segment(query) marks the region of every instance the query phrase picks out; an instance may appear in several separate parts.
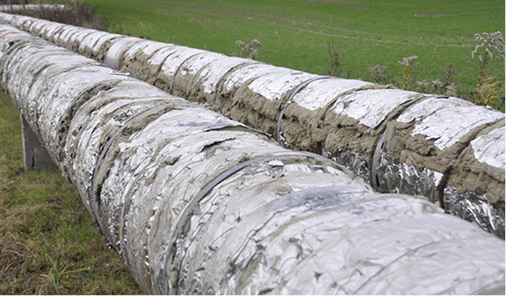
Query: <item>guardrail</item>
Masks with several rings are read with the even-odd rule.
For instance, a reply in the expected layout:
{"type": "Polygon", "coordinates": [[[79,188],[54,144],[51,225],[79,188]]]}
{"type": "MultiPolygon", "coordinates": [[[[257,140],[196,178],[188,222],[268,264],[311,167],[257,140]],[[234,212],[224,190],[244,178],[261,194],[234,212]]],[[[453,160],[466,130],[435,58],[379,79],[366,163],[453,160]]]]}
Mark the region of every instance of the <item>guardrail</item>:
{"type": "Polygon", "coordinates": [[[228,117],[272,135],[285,147],[318,153],[344,165],[381,192],[397,192],[414,195],[424,195],[450,213],[476,223],[486,230],[504,239],[505,153],[504,144],[505,140],[504,113],[475,105],[462,99],[400,90],[357,80],[347,80],[311,74],[211,52],[56,23],[23,16],[0,14],[1,21],[96,60],[150,83],[174,95],[198,102],[228,117]]]}
{"type": "Polygon", "coordinates": [[[0,71],[2,85],[9,93],[26,122],[66,178],[71,182],[106,238],[124,259],[134,277],[146,293],[213,294],[325,294],[330,293],[377,294],[504,293],[504,241],[459,218],[446,214],[433,204],[420,197],[378,193],[342,166],[317,154],[291,151],[280,146],[259,132],[191,102],[170,95],[146,83],[106,67],[98,62],[73,53],[3,24],[0,28],[0,71]]]}

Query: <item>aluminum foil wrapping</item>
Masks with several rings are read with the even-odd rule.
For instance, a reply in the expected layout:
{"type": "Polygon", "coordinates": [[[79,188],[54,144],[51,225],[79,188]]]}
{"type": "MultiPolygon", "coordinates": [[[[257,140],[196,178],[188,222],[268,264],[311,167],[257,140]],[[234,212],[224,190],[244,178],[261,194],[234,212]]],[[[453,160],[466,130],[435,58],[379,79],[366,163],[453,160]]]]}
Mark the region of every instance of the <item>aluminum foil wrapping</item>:
{"type": "Polygon", "coordinates": [[[147,64],[147,60],[151,57],[158,52],[165,50],[171,49],[175,46],[164,43],[152,41],[145,41],[143,42],[135,43],[126,50],[124,54],[124,60],[120,70],[130,73],[132,77],[139,78],[143,80],[147,79],[150,75],[149,69],[150,65],[147,64]]]}
{"type": "Polygon", "coordinates": [[[152,86],[98,65],[75,64],[71,70],[66,70],[47,51],[52,48],[59,55],[59,49],[43,42],[29,42],[23,33],[11,33],[10,39],[0,38],[0,48],[4,48],[0,69],[3,86],[16,98],[18,106],[33,130],[37,130],[52,155],[63,155],[55,160],[77,190],[107,239],[124,259],[135,279],[146,293],[313,294],[440,294],[505,293],[505,243],[474,225],[446,213],[425,199],[404,195],[380,194],[340,165],[317,154],[290,151],[244,125],[195,104],[164,93],[152,86]],[[35,96],[16,71],[44,65],[52,71],[39,71],[27,80],[32,87],[48,82],[50,89],[35,96]],[[43,112],[25,112],[35,101],[57,100],[60,104],[45,108],[43,112]],[[14,58],[24,53],[31,55],[38,50],[42,53],[38,60],[14,58]],[[57,143],[52,145],[55,130],[59,134],[57,143]]]}
{"type": "Polygon", "coordinates": [[[178,46],[167,52],[166,53],[167,55],[164,60],[154,82],[156,86],[160,87],[162,89],[170,92],[174,88],[174,84],[179,68],[184,61],[192,56],[206,52],[202,50],[189,48],[181,46],[178,46]]]}
{"type": "MultiPolygon", "coordinates": [[[[107,55],[110,64],[163,89],[197,102],[206,103],[214,110],[277,137],[278,141],[289,148],[321,153],[341,163],[381,191],[423,195],[442,206],[448,203],[442,200],[446,186],[454,186],[459,194],[470,192],[485,196],[493,212],[501,213],[500,209],[504,201],[504,194],[493,188],[504,187],[504,177],[498,176],[491,164],[474,159],[471,167],[480,167],[486,177],[494,180],[490,186],[467,186],[470,179],[465,168],[468,162],[459,165],[459,152],[464,151],[481,130],[499,120],[504,120],[504,114],[476,106],[457,98],[443,99],[439,97],[392,89],[356,80],[330,79],[311,80],[319,77],[311,74],[190,48],[138,39],[129,46],[131,39],[108,33],[69,26],[62,27],[49,22],[21,16],[13,16],[1,13],[0,19],[88,56],[91,46],[96,59],[107,55]],[[385,141],[380,141],[385,133],[385,141]]],[[[480,151],[490,150],[483,140],[476,149],[480,151]]],[[[483,229],[496,229],[490,219],[490,225],[483,229]]],[[[474,220],[487,220],[483,217],[474,220]]]]}
{"type": "Polygon", "coordinates": [[[67,7],[63,4],[11,4],[5,5],[0,5],[0,11],[15,12],[21,10],[21,11],[26,10],[38,10],[41,8],[59,10],[63,10],[67,7]]]}
{"type": "MultiPolygon", "coordinates": [[[[114,137],[121,128],[141,114],[145,116],[168,109],[173,108],[174,100],[168,98],[161,92],[153,89],[149,92],[145,90],[143,96],[138,93],[139,86],[145,86],[136,81],[117,79],[111,88],[98,93],[93,100],[85,103],[76,114],[75,118],[70,125],[63,153],[68,156],[64,165],[81,196],[93,196],[95,190],[94,186],[98,177],[96,173],[97,163],[102,161],[100,152],[110,149],[108,140],[114,137]]],[[[93,198],[86,201],[90,211],[97,212],[97,200],[93,198]]],[[[132,124],[129,128],[135,128],[132,124]]]]}
{"type": "Polygon", "coordinates": [[[141,42],[141,39],[131,37],[129,38],[122,38],[117,40],[109,49],[106,56],[105,55],[104,63],[110,67],[114,69],[119,69],[124,59],[123,56],[127,50],[133,45],[137,43],[141,42]]]}
{"type": "Polygon", "coordinates": [[[465,183],[451,175],[444,189],[443,200],[446,211],[477,224],[482,228],[504,239],[505,220],[504,207],[504,201],[505,189],[501,182],[505,176],[505,135],[504,119],[479,133],[477,137],[471,141],[469,146],[464,149],[459,158],[459,163],[453,169],[455,175],[465,176],[465,183]]]}
{"type": "Polygon", "coordinates": [[[191,93],[191,89],[193,82],[196,78],[198,72],[208,64],[226,57],[222,54],[207,52],[196,54],[189,57],[181,63],[177,70],[175,74],[173,85],[171,92],[173,94],[182,97],[187,97],[191,93]]]}
{"type": "Polygon", "coordinates": [[[340,94],[347,92],[354,89],[358,89],[367,86],[372,85],[372,83],[358,80],[354,80],[335,78],[316,81],[311,83],[294,95],[293,102],[300,106],[313,111],[320,109],[326,108],[326,106],[340,94]]]}
{"type": "MultiPolygon", "coordinates": [[[[476,248],[468,243],[476,238],[456,231],[460,227],[450,222],[434,219],[439,209],[422,201],[407,199],[400,195],[378,195],[353,186],[325,187],[307,189],[297,188],[301,181],[295,177],[292,183],[296,189],[292,192],[259,195],[255,187],[262,178],[270,179],[267,169],[260,173],[253,168],[238,178],[251,181],[227,201],[227,207],[220,207],[218,203],[227,197],[222,193],[237,188],[232,179],[221,187],[199,207],[199,214],[191,219],[191,228],[186,236],[180,239],[182,261],[178,293],[187,294],[199,293],[206,294],[406,294],[454,294],[484,292],[474,288],[477,282],[473,275],[475,271],[462,269],[451,254],[457,250],[467,252],[476,248]],[[440,270],[454,267],[454,274],[441,274],[440,270]],[[462,285],[452,281],[453,276],[464,280],[462,285]],[[423,261],[423,273],[415,266],[423,261]],[[400,230],[407,228],[413,232],[409,233],[400,230]]],[[[282,166],[278,163],[278,171],[297,171],[293,166],[282,166]]],[[[468,257],[480,261],[491,255],[481,254],[480,258],[468,257]]]]}
{"type": "Polygon", "coordinates": [[[225,58],[219,59],[208,64],[200,71],[197,79],[193,82],[194,88],[198,88],[198,92],[192,91],[191,96],[197,98],[191,100],[199,100],[203,102],[215,102],[215,99],[219,92],[220,84],[225,76],[237,68],[241,68],[247,65],[259,63],[257,62],[235,57],[229,57],[225,58]]]}
{"type": "Polygon", "coordinates": [[[433,202],[441,206],[440,204],[438,187],[440,186],[443,177],[443,173],[426,168],[424,167],[420,172],[417,167],[396,161],[391,158],[389,154],[382,152],[379,157],[378,172],[377,170],[376,176],[380,188],[391,192],[402,193],[419,194],[427,197],[433,202]]]}
{"type": "Polygon", "coordinates": [[[504,239],[504,113],[484,108],[456,98],[440,98],[432,96],[406,109],[388,128],[384,153],[379,157],[380,161],[378,178],[385,184],[387,191],[394,189],[406,194],[422,194],[439,203],[448,212],[475,223],[484,229],[504,239]],[[388,184],[397,175],[404,175],[404,180],[410,180],[407,185],[411,187],[388,184]]]}

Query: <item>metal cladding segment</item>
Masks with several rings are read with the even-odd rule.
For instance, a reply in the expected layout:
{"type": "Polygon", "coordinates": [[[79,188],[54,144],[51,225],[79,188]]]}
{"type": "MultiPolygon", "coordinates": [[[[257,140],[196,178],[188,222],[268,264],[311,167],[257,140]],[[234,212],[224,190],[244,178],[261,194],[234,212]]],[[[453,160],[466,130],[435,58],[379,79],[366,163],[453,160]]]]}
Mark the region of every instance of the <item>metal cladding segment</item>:
{"type": "MultiPolygon", "coordinates": [[[[97,31],[96,30],[80,28],[82,29],[78,31],[69,37],[70,38],[66,41],[66,45],[64,47],[70,50],[80,53],[79,51],[80,46],[87,37],[93,34],[97,33],[97,31]]],[[[83,56],[84,54],[81,53],[83,56]]]]}
{"type": "Polygon", "coordinates": [[[417,99],[418,93],[393,89],[385,89],[381,86],[365,85],[365,86],[342,93],[330,100],[325,107],[311,112],[314,122],[308,125],[314,129],[308,132],[314,132],[318,141],[312,149],[320,149],[322,154],[344,165],[357,175],[374,184],[374,153],[378,142],[380,141],[385,124],[408,104],[417,99]]]}
{"type": "Polygon", "coordinates": [[[54,42],[57,45],[65,48],[71,50],[73,49],[72,44],[72,39],[71,39],[73,35],[82,31],[86,30],[88,30],[84,28],[69,25],[64,27],[61,31],[60,35],[58,37],[54,42]]]}
{"type": "Polygon", "coordinates": [[[321,76],[260,63],[250,63],[239,66],[233,69],[222,78],[219,85],[219,92],[216,97],[216,104],[219,108],[219,112],[225,115],[268,133],[272,135],[276,135],[277,124],[280,112],[286,103],[292,90],[301,84],[307,81],[321,76]]]}
{"type": "Polygon", "coordinates": [[[59,36],[59,31],[68,26],[63,24],[56,23],[46,20],[38,19],[27,21],[24,24],[24,30],[29,32],[33,35],[37,36],[52,42],[59,36]]]}
{"type": "Polygon", "coordinates": [[[412,132],[412,136],[421,135],[428,139],[434,139],[434,146],[440,150],[443,150],[452,147],[460,141],[474,129],[498,120],[504,118],[504,114],[501,112],[475,105],[468,101],[453,97],[447,98],[432,97],[413,106],[401,115],[397,120],[404,123],[415,122],[414,130],[412,132]]]}
{"type": "MultiPolygon", "coordinates": [[[[2,84],[18,101],[18,107],[32,128],[36,130],[60,169],[72,183],[108,241],[122,256],[135,279],[146,293],[311,294],[339,293],[380,294],[449,293],[466,294],[504,291],[505,242],[458,218],[447,214],[425,199],[404,195],[380,194],[344,167],[320,155],[307,152],[293,152],[246,126],[196,104],[167,94],[155,87],[44,42],[11,33],[0,38],[2,84]],[[49,53],[50,49],[62,58],[61,62],[49,53]],[[28,75],[25,86],[22,75],[28,75]]],[[[307,75],[295,73],[293,80],[287,79],[287,72],[280,71],[286,90],[307,80],[307,75]]],[[[483,129],[471,146],[500,137],[496,131],[483,129]]],[[[354,104],[360,104],[360,96],[334,99],[333,106],[346,99],[351,115],[354,104]]],[[[495,164],[499,156],[485,155],[476,147],[478,161],[495,164]]],[[[406,101],[400,92],[394,103],[384,102],[378,113],[406,101]]],[[[271,86],[267,93],[277,93],[271,86]]],[[[257,80],[249,80],[246,87],[257,80]]],[[[271,85],[267,78],[264,85],[271,85]]]]}
{"type": "MultiPolygon", "coordinates": [[[[185,294],[416,294],[450,294],[473,293],[480,290],[476,283],[482,281],[475,276],[475,270],[460,267],[461,262],[452,254],[457,252],[461,255],[475,252],[476,248],[471,242],[483,236],[484,232],[464,233],[450,215],[439,221],[440,209],[423,201],[400,195],[380,195],[359,187],[341,185],[294,190],[270,194],[275,188],[258,195],[257,179],[269,179],[268,173],[273,169],[255,171],[255,167],[246,173],[236,177],[246,184],[238,189],[233,180],[225,182],[199,206],[199,212],[191,221],[190,229],[178,242],[183,250],[180,254],[187,258],[182,260],[177,293],[185,294]],[[239,191],[230,198],[222,193],[239,191]],[[228,197],[227,206],[218,206],[228,197]]],[[[478,263],[497,258],[493,251],[485,250],[477,257],[472,255],[465,258],[478,263]]],[[[487,280],[487,288],[502,288],[501,284],[492,277],[487,280]]],[[[296,170],[293,166],[284,167],[278,160],[277,171],[296,170]]],[[[499,275],[501,271],[486,268],[486,273],[499,275]]],[[[295,179],[291,183],[296,186],[302,181],[295,179]]],[[[278,182],[271,187],[281,186],[278,182]]],[[[293,177],[287,174],[286,179],[293,177]]]]}
{"type": "Polygon", "coordinates": [[[443,204],[447,212],[478,224],[484,229],[504,239],[505,219],[505,208],[504,204],[505,188],[502,183],[505,177],[505,133],[504,120],[500,120],[495,124],[481,131],[475,139],[463,150],[456,163],[452,166],[448,180],[445,185],[443,195],[443,204]]]}
{"type": "Polygon", "coordinates": [[[19,27],[15,24],[11,24],[11,20],[16,19],[16,15],[0,12],[0,19],[3,24],[10,24],[15,27],[19,27]]]}
{"type": "MultiPolygon", "coordinates": [[[[25,63],[27,59],[33,62],[32,54],[38,54],[42,56],[50,54],[52,52],[46,49],[43,43],[31,37],[17,32],[11,31],[11,33],[4,36],[0,42],[2,42],[3,56],[2,67],[9,70],[2,72],[2,84],[6,85],[9,92],[17,107],[24,112],[23,115],[36,111],[33,109],[29,109],[27,105],[29,101],[25,97],[33,82],[33,79],[39,74],[27,71],[31,64],[25,63]],[[29,76],[19,76],[19,71],[29,76]]],[[[56,48],[56,51],[63,52],[62,48],[56,48]]],[[[43,67],[39,63],[33,67],[43,67]]]]}
{"type": "MultiPolygon", "coordinates": [[[[38,19],[32,17],[17,15],[9,15],[12,17],[6,17],[6,20],[12,25],[22,30],[26,29],[30,26],[32,22],[38,20],[38,19]]],[[[3,13],[2,12],[2,16],[7,16],[7,14],[3,13]]]]}
{"type": "Polygon", "coordinates": [[[42,27],[38,36],[39,36],[48,41],[53,42],[54,42],[64,28],[65,26],[64,24],[49,22],[42,27]]]}
{"type": "MultiPolygon", "coordinates": [[[[352,80],[333,77],[328,79],[315,81],[308,84],[305,88],[300,90],[297,94],[294,95],[292,102],[306,109],[313,111],[326,108],[329,103],[341,94],[367,86],[373,85],[372,83],[359,80],[352,80]]],[[[289,108],[287,106],[287,113],[289,108]]]]}
{"type": "MultiPolygon", "coordinates": [[[[278,119],[278,133],[277,137],[282,144],[292,149],[311,151],[317,153],[327,153],[325,156],[330,157],[327,152],[322,149],[328,134],[328,130],[331,126],[321,125],[326,112],[336,101],[341,95],[369,87],[373,87],[372,83],[365,82],[357,80],[349,80],[332,77],[324,77],[321,79],[315,80],[305,85],[297,91],[293,90],[291,99],[284,107],[283,112],[278,119]]],[[[368,179],[367,173],[359,174],[360,169],[356,164],[351,166],[349,162],[342,162],[352,169],[355,173],[368,179]]],[[[335,158],[339,153],[334,153],[335,158]]]]}
{"type": "MultiPolygon", "coordinates": [[[[158,76],[165,61],[174,51],[177,46],[171,44],[167,44],[167,46],[162,48],[154,53],[145,61],[145,65],[140,74],[140,79],[149,83],[155,85],[155,81],[159,81],[156,83],[160,83],[158,76]]],[[[165,86],[166,82],[161,81],[165,86]]],[[[158,87],[162,89],[164,87],[158,87]]]]}
{"type": "Polygon", "coordinates": [[[121,214],[121,211],[113,207],[122,192],[116,192],[111,201],[108,197],[109,188],[105,188],[102,184],[103,180],[107,174],[114,157],[118,152],[117,144],[141,128],[147,123],[167,111],[178,107],[178,105],[183,106],[188,103],[182,100],[165,96],[161,97],[156,96],[139,98],[118,96],[115,92],[117,87],[122,88],[131,84],[127,81],[118,85],[103,93],[99,94],[89,101],[83,107],[76,115],[77,119],[87,119],[89,123],[72,124],[70,128],[72,132],[69,136],[65,150],[76,158],[73,162],[69,160],[66,164],[74,174],[75,180],[81,196],[87,196],[88,207],[95,217],[100,217],[97,221],[108,241],[117,248],[117,235],[110,229],[117,229],[120,224],[109,223],[121,214]]]}
{"type": "MultiPolygon", "coordinates": [[[[135,90],[146,85],[127,77],[108,75],[104,76],[103,85],[98,92],[94,91],[89,95],[93,98],[84,103],[74,116],[78,121],[72,120],[69,126],[63,148],[61,153],[66,156],[64,165],[65,169],[72,178],[81,196],[91,195],[93,191],[93,182],[97,163],[101,156],[102,151],[110,146],[109,140],[124,129],[120,130],[128,122],[140,114],[156,107],[170,103],[166,101],[166,94],[156,89],[144,89],[144,95],[139,95],[135,90]]],[[[88,202],[93,205],[95,198],[88,202]]]]}
{"type": "MultiPolygon", "coordinates": [[[[17,11],[36,10],[40,10],[41,8],[57,10],[62,11],[66,9],[66,6],[63,4],[40,4],[42,3],[36,4],[25,4],[24,2],[20,2],[23,4],[10,4],[0,5],[0,11],[6,11],[11,13],[15,13],[17,11]]],[[[9,4],[12,1],[8,1],[9,4]]]]}
{"type": "Polygon", "coordinates": [[[124,256],[138,275],[150,287],[157,283],[149,275],[163,276],[160,260],[167,252],[170,236],[186,204],[191,201],[204,186],[213,180],[220,171],[259,153],[267,153],[284,150],[273,143],[266,142],[263,138],[253,134],[240,124],[225,118],[211,111],[194,106],[183,109],[171,110],[149,123],[144,128],[118,144],[118,157],[111,160],[104,170],[109,170],[108,176],[101,184],[101,202],[111,222],[115,220],[122,223],[110,223],[113,240],[117,249],[121,250],[130,249],[124,256]],[[131,245],[142,238],[142,244],[131,245]]]}

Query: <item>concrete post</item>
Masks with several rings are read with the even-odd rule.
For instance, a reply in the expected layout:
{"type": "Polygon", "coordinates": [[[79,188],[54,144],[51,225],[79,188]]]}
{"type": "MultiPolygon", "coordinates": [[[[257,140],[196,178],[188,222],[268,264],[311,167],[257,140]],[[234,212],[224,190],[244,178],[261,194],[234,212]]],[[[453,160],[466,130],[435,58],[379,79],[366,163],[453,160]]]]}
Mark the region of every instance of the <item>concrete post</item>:
{"type": "Polygon", "coordinates": [[[57,170],[57,167],[54,163],[46,149],[32,130],[22,115],[20,115],[22,133],[23,155],[25,171],[37,170],[38,171],[45,169],[50,170],[57,170]]]}

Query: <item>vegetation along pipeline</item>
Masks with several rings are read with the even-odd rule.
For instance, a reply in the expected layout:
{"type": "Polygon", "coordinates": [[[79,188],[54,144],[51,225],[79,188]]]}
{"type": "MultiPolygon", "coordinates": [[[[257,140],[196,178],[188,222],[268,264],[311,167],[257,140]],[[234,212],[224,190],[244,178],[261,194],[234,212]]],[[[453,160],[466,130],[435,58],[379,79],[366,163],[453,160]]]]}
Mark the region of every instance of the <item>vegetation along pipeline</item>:
{"type": "Polygon", "coordinates": [[[479,106],[455,97],[417,93],[357,80],[349,80],[306,73],[255,61],[196,49],[62,24],[34,18],[0,13],[0,21],[6,23],[125,72],[176,96],[200,103],[217,112],[275,137],[280,144],[291,149],[318,153],[343,165],[381,192],[402,193],[412,195],[423,195],[449,213],[478,224],[482,228],[504,239],[505,155],[505,120],[502,112],[479,106]]]}
{"type": "Polygon", "coordinates": [[[27,124],[61,172],[73,185],[105,237],[126,263],[135,279],[146,293],[163,294],[328,294],[442,294],[502,293],[504,289],[505,242],[473,224],[451,215],[422,197],[378,192],[343,166],[318,154],[294,151],[283,147],[263,133],[192,102],[169,94],[145,82],[10,26],[0,25],[0,72],[2,85],[8,91],[27,124]]]}

